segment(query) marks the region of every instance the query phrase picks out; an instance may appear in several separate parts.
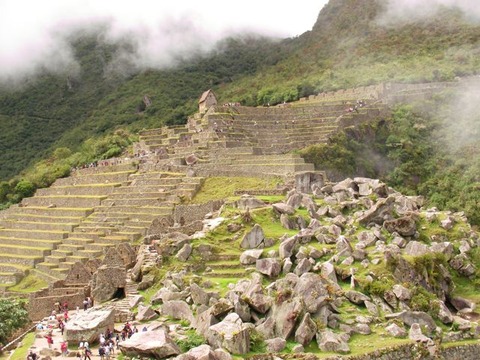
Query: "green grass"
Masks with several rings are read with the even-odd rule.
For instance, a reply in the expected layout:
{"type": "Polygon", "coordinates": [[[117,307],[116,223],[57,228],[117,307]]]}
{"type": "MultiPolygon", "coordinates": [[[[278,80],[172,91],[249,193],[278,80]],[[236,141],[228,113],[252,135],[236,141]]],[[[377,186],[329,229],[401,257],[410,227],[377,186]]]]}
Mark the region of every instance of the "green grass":
{"type": "Polygon", "coordinates": [[[275,178],[265,179],[241,177],[213,177],[205,179],[205,180],[201,189],[191,201],[191,203],[203,203],[214,200],[230,198],[234,197],[234,192],[237,190],[264,190],[262,189],[270,190],[275,189],[277,184],[279,183],[279,179],[275,178]]]}
{"type": "Polygon", "coordinates": [[[22,341],[22,345],[20,347],[16,348],[12,355],[9,358],[9,360],[25,360],[27,357],[28,352],[30,348],[33,344],[35,340],[35,332],[31,332],[26,335],[22,341]]]}
{"type": "Polygon", "coordinates": [[[17,284],[16,285],[9,288],[9,291],[21,293],[29,293],[37,291],[44,288],[48,287],[48,284],[43,280],[39,278],[33,274],[29,274],[24,278],[17,284]]]}

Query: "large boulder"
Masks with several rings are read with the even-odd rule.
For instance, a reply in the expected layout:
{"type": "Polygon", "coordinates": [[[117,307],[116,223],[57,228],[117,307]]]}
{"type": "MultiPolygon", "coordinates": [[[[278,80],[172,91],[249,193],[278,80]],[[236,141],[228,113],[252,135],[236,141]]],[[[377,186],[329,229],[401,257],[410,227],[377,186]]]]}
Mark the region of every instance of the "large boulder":
{"type": "Polygon", "coordinates": [[[273,210],[279,214],[293,215],[295,213],[295,209],[291,206],[284,203],[277,203],[272,205],[273,210]]]}
{"type": "Polygon", "coordinates": [[[210,326],[207,332],[207,340],[209,344],[215,348],[223,347],[224,348],[233,354],[245,354],[249,352],[250,348],[250,328],[244,324],[238,314],[232,313],[227,315],[223,321],[217,324],[210,326]]]}
{"type": "Polygon", "coordinates": [[[248,249],[263,248],[264,244],[265,238],[263,230],[260,225],[256,224],[255,224],[251,231],[246,234],[242,240],[242,241],[240,246],[244,249],[248,249]]]}
{"type": "Polygon", "coordinates": [[[129,338],[119,343],[119,348],[123,354],[129,357],[164,359],[181,353],[180,349],[173,341],[164,329],[157,329],[155,330],[135,333],[129,338]]]}
{"type": "Polygon", "coordinates": [[[262,256],[263,250],[261,249],[251,249],[243,252],[240,257],[240,263],[244,265],[248,265],[255,264],[257,260],[262,256]]]}
{"type": "Polygon", "coordinates": [[[330,296],[327,289],[326,285],[324,281],[320,275],[308,272],[300,276],[293,290],[294,295],[302,298],[305,305],[305,310],[310,313],[314,314],[324,305],[329,301],[330,296]]]}
{"type": "Polygon", "coordinates": [[[364,214],[357,219],[361,225],[367,225],[371,223],[375,223],[381,225],[382,225],[384,221],[392,218],[393,202],[394,204],[395,199],[392,195],[387,198],[382,198],[378,200],[376,204],[364,213],[364,214]]]}
{"type": "Polygon", "coordinates": [[[166,301],[161,308],[162,315],[166,315],[179,320],[186,320],[192,323],[194,319],[192,312],[190,308],[186,302],[181,300],[172,300],[170,301],[166,301]]]}
{"type": "Polygon", "coordinates": [[[327,352],[333,352],[346,353],[351,352],[347,342],[350,337],[346,334],[339,334],[335,333],[329,329],[325,329],[317,333],[316,338],[318,346],[322,351],[327,352]]]}
{"type": "Polygon", "coordinates": [[[84,311],[80,311],[67,322],[65,324],[64,339],[71,344],[78,344],[82,339],[87,341],[91,344],[97,342],[100,334],[104,333],[108,329],[113,330],[114,326],[115,310],[110,307],[100,308],[94,307],[84,311]]]}
{"type": "Polygon", "coordinates": [[[258,259],[256,262],[256,270],[261,273],[268,276],[269,277],[276,277],[280,274],[281,270],[281,266],[280,262],[276,259],[270,258],[267,258],[263,259],[258,259]]]}
{"type": "Polygon", "coordinates": [[[158,315],[154,309],[150,306],[146,306],[140,305],[138,307],[138,312],[136,317],[136,320],[141,321],[147,321],[152,320],[158,317],[158,315]]]}
{"type": "Polygon", "coordinates": [[[91,284],[92,290],[92,296],[96,304],[97,303],[101,303],[109,300],[113,298],[119,289],[124,289],[126,285],[126,269],[123,265],[117,266],[101,265],[93,275],[91,284]]]}
{"type": "Polygon", "coordinates": [[[243,210],[250,209],[260,208],[266,206],[265,202],[253,196],[248,194],[243,194],[237,202],[236,200],[236,207],[243,210]]]}
{"type": "Polygon", "coordinates": [[[407,237],[415,235],[416,230],[416,224],[413,218],[409,216],[405,216],[397,219],[385,221],[383,225],[387,231],[391,233],[395,232],[402,236],[407,236],[407,237]]]}
{"type": "Polygon", "coordinates": [[[308,345],[315,336],[317,331],[317,327],[315,323],[311,318],[310,313],[306,313],[303,318],[295,333],[295,341],[304,346],[308,345]]]}
{"type": "Polygon", "coordinates": [[[272,308],[272,312],[271,316],[274,320],[275,323],[274,330],[275,335],[284,339],[287,339],[293,332],[298,319],[304,310],[304,306],[302,301],[300,297],[295,297],[295,298],[284,301],[280,304],[275,304],[272,308]]]}

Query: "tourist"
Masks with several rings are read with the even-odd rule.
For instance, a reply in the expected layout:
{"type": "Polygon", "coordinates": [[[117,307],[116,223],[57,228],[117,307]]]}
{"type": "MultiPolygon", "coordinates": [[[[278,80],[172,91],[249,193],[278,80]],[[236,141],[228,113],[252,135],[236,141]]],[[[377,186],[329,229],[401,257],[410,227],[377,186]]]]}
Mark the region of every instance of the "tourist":
{"type": "Polygon", "coordinates": [[[104,350],[105,360],[110,360],[110,356],[111,352],[110,351],[110,346],[109,348],[108,346],[104,348],[104,350]]]}
{"type": "Polygon", "coordinates": [[[46,336],[46,338],[49,350],[51,347],[52,349],[52,344],[54,343],[53,338],[51,333],[48,333],[46,336]]]}
{"type": "Polygon", "coordinates": [[[91,360],[91,357],[89,357],[93,354],[92,353],[89,347],[85,347],[84,354],[84,360],[91,360]]]}
{"type": "Polygon", "coordinates": [[[88,308],[88,302],[86,297],[83,301],[83,308],[85,312],[88,308]]]}
{"type": "Polygon", "coordinates": [[[84,340],[82,339],[79,343],[78,350],[81,351],[84,349],[84,340]]]}
{"type": "Polygon", "coordinates": [[[103,345],[102,344],[99,348],[99,355],[101,360],[104,360],[105,353],[105,349],[103,345]]]}
{"type": "Polygon", "coordinates": [[[65,341],[64,340],[61,344],[60,349],[63,356],[66,357],[68,353],[68,343],[65,341]]]}
{"type": "Polygon", "coordinates": [[[34,350],[30,350],[27,357],[27,360],[37,360],[37,356],[38,357],[36,353],[34,352],[32,351],[34,350]]]}

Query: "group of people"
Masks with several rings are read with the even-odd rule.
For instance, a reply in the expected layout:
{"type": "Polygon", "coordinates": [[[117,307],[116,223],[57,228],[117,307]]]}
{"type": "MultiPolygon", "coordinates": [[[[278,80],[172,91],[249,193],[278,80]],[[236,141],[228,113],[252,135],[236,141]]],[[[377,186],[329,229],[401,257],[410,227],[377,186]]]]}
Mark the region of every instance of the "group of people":
{"type": "Polygon", "coordinates": [[[360,100],[360,99],[356,101],[356,105],[352,107],[351,105],[346,111],[350,113],[354,112],[359,113],[358,109],[363,107],[366,106],[366,102],[364,100],[360,100]]]}
{"type": "Polygon", "coordinates": [[[93,301],[91,297],[86,297],[83,301],[83,310],[86,311],[87,309],[92,307],[93,305],[93,301]]]}

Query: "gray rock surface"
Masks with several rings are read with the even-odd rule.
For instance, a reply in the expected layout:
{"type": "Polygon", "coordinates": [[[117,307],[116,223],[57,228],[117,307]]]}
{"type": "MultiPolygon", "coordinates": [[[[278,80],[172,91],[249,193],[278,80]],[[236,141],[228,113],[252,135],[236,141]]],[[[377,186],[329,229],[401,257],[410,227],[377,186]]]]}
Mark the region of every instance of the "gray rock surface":
{"type": "Polygon", "coordinates": [[[181,353],[180,349],[163,329],[158,329],[150,331],[134,333],[131,337],[119,343],[120,350],[125,355],[131,357],[143,357],[159,359],[167,358],[181,353]]]}

